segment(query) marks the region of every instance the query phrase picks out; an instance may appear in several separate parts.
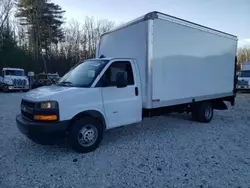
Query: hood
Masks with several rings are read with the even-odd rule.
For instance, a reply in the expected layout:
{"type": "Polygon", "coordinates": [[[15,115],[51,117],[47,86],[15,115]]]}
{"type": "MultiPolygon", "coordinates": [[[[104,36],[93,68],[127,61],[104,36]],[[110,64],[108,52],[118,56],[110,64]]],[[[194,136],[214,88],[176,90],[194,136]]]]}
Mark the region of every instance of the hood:
{"type": "Polygon", "coordinates": [[[39,101],[56,100],[56,97],[57,99],[58,95],[62,95],[67,92],[73,90],[77,89],[73,87],[65,87],[53,85],[49,86],[44,86],[30,91],[26,93],[26,95],[22,98],[31,101],[35,101],[33,102],[39,101]]]}

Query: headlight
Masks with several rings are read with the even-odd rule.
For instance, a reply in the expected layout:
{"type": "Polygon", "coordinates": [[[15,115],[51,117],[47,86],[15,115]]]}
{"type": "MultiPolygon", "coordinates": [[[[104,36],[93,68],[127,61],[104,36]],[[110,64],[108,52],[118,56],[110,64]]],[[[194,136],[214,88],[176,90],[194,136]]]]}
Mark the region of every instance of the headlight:
{"type": "Polygon", "coordinates": [[[36,108],[41,109],[58,109],[58,102],[54,101],[44,101],[46,102],[41,102],[37,103],[36,108]]]}

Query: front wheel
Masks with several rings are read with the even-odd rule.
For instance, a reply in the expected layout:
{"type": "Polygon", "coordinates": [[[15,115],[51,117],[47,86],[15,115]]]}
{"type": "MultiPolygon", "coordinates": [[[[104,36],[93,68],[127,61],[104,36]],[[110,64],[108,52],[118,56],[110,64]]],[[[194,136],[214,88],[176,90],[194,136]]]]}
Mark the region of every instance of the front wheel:
{"type": "Polygon", "coordinates": [[[96,149],[100,144],[103,138],[103,134],[104,130],[102,125],[101,122],[94,118],[90,117],[82,117],[82,118],[75,120],[72,124],[69,129],[68,135],[68,139],[69,143],[73,149],[74,149],[78,152],[83,153],[87,153],[92,151],[96,149]]]}

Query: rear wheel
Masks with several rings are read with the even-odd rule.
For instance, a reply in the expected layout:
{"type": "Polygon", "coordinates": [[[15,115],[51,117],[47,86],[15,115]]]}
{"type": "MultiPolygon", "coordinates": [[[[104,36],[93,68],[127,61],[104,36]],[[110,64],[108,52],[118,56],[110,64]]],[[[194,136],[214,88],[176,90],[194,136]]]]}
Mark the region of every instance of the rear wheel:
{"type": "Polygon", "coordinates": [[[200,103],[195,105],[194,110],[193,108],[192,114],[193,120],[195,120],[201,122],[207,123],[211,121],[213,117],[213,110],[212,103],[210,102],[202,102],[200,103]]]}
{"type": "Polygon", "coordinates": [[[94,118],[90,117],[83,117],[79,119],[74,121],[69,129],[68,136],[69,143],[73,149],[74,149],[78,152],[83,153],[87,153],[92,151],[96,149],[100,144],[103,138],[103,134],[104,130],[102,125],[101,122],[94,118]]]}

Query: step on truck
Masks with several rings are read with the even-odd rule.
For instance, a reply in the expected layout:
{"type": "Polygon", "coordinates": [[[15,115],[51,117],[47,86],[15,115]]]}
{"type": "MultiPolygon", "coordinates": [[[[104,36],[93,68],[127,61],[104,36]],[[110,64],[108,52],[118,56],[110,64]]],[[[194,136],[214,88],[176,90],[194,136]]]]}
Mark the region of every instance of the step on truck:
{"type": "Polygon", "coordinates": [[[210,122],[213,117],[214,109],[223,110],[228,109],[224,101],[229,101],[233,106],[235,101],[236,71],[236,59],[237,37],[217,30],[206,27],[168,15],[157,12],[152,12],[112,30],[102,35],[96,51],[96,58],[87,60],[78,64],[60,79],[57,85],[47,86],[30,91],[21,100],[21,114],[16,117],[18,127],[22,133],[35,142],[44,144],[58,138],[67,138],[68,142],[76,151],[85,153],[95,150],[101,142],[106,130],[139,122],[145,118],[173,112],[189,112],[193,120],[205,123],[210,122]]]}

